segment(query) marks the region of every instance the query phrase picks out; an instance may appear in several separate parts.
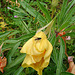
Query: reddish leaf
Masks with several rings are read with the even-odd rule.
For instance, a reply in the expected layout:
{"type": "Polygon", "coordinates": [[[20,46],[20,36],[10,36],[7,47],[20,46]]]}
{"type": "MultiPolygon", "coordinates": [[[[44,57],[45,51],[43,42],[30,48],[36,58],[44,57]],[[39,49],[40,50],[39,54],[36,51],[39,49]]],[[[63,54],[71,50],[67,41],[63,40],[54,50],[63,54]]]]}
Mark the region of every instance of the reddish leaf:
{"type": "Polygon", "coordinates": [[[68,59],[69,65],[69,69],[68,67],[67,72],[69,72],[73,74],[75,74],[75,65],[73,61],[74,56],[73,58],[73,56],[69,56],[68,59]]]}
{"type": "Polygon", "coordinates": [[[3,74],[3,70],[6,65],[7,61],[6,57],[2,58],[1,56],[0,59],[0,70],[3,74]]]}

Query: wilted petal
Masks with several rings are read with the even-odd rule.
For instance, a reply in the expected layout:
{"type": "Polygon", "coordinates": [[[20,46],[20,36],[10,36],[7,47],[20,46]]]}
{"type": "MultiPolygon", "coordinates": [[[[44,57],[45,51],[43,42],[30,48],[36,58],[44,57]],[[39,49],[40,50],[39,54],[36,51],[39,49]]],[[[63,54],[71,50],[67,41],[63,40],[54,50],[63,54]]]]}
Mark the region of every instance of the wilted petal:
{"type": "Polygon", "coordinates": [[[3,58],[3,60],[1,56],[0,58],[0,70],[3,74],[3,69],[6,65],[7,61],[6,57],[3,58]]]}
{"type": "Polygon", "coordinates": [[[52,47],[51,43],[47,40],[46,36],[43,32],[39,32],[34,35],[36,36],[34,36],[26,42],[20,52],[22,53],[26,53],[26,56],[22,64],[22,67],[25,67],[23,68],[27,67],[31,67],[37,71],[39,75],[42,75],[42,70],[46,67],[48,66],[49,62],[53,47],[52,47]]]}

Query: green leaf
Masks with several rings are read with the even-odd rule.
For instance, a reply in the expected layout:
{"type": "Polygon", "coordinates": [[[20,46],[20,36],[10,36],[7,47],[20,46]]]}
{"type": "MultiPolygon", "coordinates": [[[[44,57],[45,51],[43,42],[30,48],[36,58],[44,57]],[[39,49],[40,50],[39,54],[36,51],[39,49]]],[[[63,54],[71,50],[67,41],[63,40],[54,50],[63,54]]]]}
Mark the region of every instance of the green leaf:
{"type": "Polygon", "coordinates": [[[8,65],[7,66],[6,68],[8,69],[15,66],[23,61],[26,55],[25,53],[23,54],[18,57],[8,65]]]}
{"type": "Polygon", "coordinates": [[[32,32],[25,35],[22,35],[22,36],[15,39],[7,40],[4,41],[4,43],[16,43],[20,41],[25,40],[27,41],[29,38],[33,37],[34,34],[35,36],[35,32],[32,32]]]}
{"type": "Polygon", "coordinates": [[[63,58],[65,51],[65,44],[62,38],[60,36],[60,49],[59,58],[56,71],[56,75],[60,75],[62,68],[61,70],[63,62],[63,58]]]}
{"type": "Polygon", "coordinates": [[[75,4],[75,0],[73,0],[69,3],[68,4],[68,5],[66,9],[66,14],[67,14],[71,7],[75,4]]]}
{"type": "Polygon", "coordinates": [[[42,11],[46,16],[48,22],[52,21],[51,20],[51,18],[47,9],[38,1],[38,5],[42,11]]]}
{"type": "Polygon", "coordinates": [[[61,25],[63,22],[63,20],[65,16],[66,8],[68,0],[63,0],[63,3],[60,14],[58,20],[59,18],[58,25],[61,25]]]}
{"type": "Polygon", "coordinates": [[[13,73],[18,67],[17,66],[9,69],[5,69],[4,67],[5,72],[1,75],[12,75],[13,73]]]}
{"type": "Polygon", "coordinates": [[[4,44],[2,50],[3,52],[7,50],[4,49],[8,49],[8,51],[10,47],[11,49],[14,45],[14,42],[13,44],[4,44]]]}
{"type": "Polygon", "coordinates": [[[14,70],[8,70],[10,71],[6,72],[3,74],[1,75],[9,75],[13,73],[16,69],[12,69],[14,70]]]}
{"type": "MultiPolygon", "coordinates": [[[[52,53],[54,63],[55,63],[57,66],[58,62],[59,57],[58,59],[59,53],[58,51],[54,46],[53,51],[53,55],[52,53]]],[[[51,58],[52,58],[52,57],[51,56],[51,58]]]]}
{"type": "Polygon", "coordinates": [[[37,12],[34,22],[35,23],[37,23],[37,19],[38,15],[39,12],[37,12]]]}
{"type": "Polygon", "coordinates": [[[22,42],[18,42],[12,49],[13,50],[10,50],[8,57],[8,64],[12,63],[11,62],[11,58],[20,44],[22,42]]]}
{"type": "Polygon", "coordinates": [[[13,40],[5,40],[4,43],[16,43],[20,40],[15,40],[11,39],[13,40]]]}
{"type": "Polygon", "coordinates": [[[23,35],[16,39],[16,40],[23,41],[21,40],[26,40],[27,42],[27,40],[35,35],[35,32],[30,32],[32,33],[29,33],[25,35],[23,35]]]}
{"type": "Polygon", "coordinates": [[[16,50],[20,44],[22,42],[18,42],[13,48],[10,53],[9,56],[10,57],[12,57],[16,50]]]}
{"type": "Polygon", "coordinates": [[[23,24],[20,18],[16,18],[18,19],[14,19],[15,25],[17,25],[23,33],[26,31],[24,27],[23,28],[23,24]]]}
{"type": "Polygon", "coordinates": [[[72,25],[72,26],[64,30],[65,31],[69,31],[75,29],[75,25],[72,25]]]}
{"type": "MultiPolygon", "coordinates": [[[[21,13],[25,15],[29,15],[21,8],[19,8],[17,7],[18,12],[17,13],[21,14],[21,13]]],[[[16,12],[15,10],[14,12],[16,12]]]]}
{"type": "Polygon", "coordinates": [[[75,6],[73,6],[70,10],[68,14],[67,12],[67,14],[64,19],[65,19],[65,23],[66,21],[71,19],[71,16],[72,18],[74,13],[75,13],[74,9],[75,11],[75,6]]]}
{"type": "Polygon", "coordinates": [[[6,32],[2,33],[4,32],[0,33],[0,38],[4,37],[11,33],[13,31],[8,31],[6,32]]]}
{"type": "Polygon", "coordinates": [[[75,13],[74,9],[75,11],[75,7],[72,7],[71,9],[64,19],[65,19],[65,20],[61,26],[59,27],[59,31],[69,26],[70,21],[73,21],[71,23],[71,25],[74,21],[75,23],[75,16],[73,17],[71,16],[75,13]],[[71,20],[71,19],[72,19],[72,20],[71,20]]]}
{"type": "Polygon", "coordinates": [[[22,24],[25,29],[27,33],[30,33],[30,31],[26,23],[21,19],[21,20],[23,24],[22,24]]]}
{"type": "Polygon", "coordinates": [[[9,33],[8,37],[14,35],[18,33],[20,33],[20,31],[16,30],[14,30],[10,35],[9,33]]]}
{"type": "Polygon", "coordinates": [[[13,75],[19,75],[22,71],[24,69],[21,65],[14,73],[13,75]]]}
{"type": "Polygon", "coordinates": [[[53,48],[53,52],[51,56],[51,57],[53,61],[53,62],[57,64],[57,58],[58,60],[57,55],[57,54],[56,50],[54,46],[56,42],[56,35],[54,34],[51,39],[50,42],[52,44],[53,48]]]}
{"type": "MultiPolygon", "coordinates": [[[[24,1],[22,1],[21,4],[24,9],[30,14],[35,17],[36,17],[37,13],[37,11],[29,5],[29,4],[24,1]]],[[[38,14],[37,20],[38,18],[38,20],[42,25],[43,27],[46,23],[46,21],[44,17],[39,13],[38,14]]]]}
{"type": "Polygon", "coordinates": [[[59,75],[74,75],[74,74],[67,72],[61,72],[61,74],[59,75]]]}
{"type": "Polygon", "coordinates": [[[56,35],[54,33],[53,38],[52,36],[50,43],[51,41],[52,46],[54,46],[56,41],[56,35]]]}
{"type": "Polygon", "coordinates": [[[12,60],[11,61],[11,57],[8,57],[8,64],[10,64],[12,60]]]}

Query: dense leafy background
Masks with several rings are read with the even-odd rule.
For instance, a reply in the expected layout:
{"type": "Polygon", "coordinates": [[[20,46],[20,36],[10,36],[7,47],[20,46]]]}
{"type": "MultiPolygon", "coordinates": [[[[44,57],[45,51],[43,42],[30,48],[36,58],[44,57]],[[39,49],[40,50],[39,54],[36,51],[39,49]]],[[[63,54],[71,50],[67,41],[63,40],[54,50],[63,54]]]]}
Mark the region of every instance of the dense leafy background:
{"type": "MultiPolygon", "coordinates": [[[[68,66],[68,61],[66,56],[65,55],[65,45],[63,39],[60,37],[56,37],[56,35],[55,31],[58,32],[60,32],[63,28],[66,33],[64,36],[71,36],[71,40],[67,41],[66,42],[67,48],[67,52],[69,56],[75,56],[75,37],[75,14],[74,16],[75,10],[75,5],[74,7],[75,0],[57,0],[53,3],[52,4],[52,0],[22,0],[24,1],[18,0],[19,5],[20,4],[19,8],[16,4],[15,0],[11,0],[13,3],[10,2],[5,0],[1,0],[0,3],[0,36],[0,46],[4,41],[4,44],[2,48],[2,53],[3,51],[4,55],[7,59],[7,65],[4,69],[4,73],[2,74],[0,71],[0,75],[36,75],[36,71],[31,68],[25,68],[25,69],[21,67],[21,64],[26,55],[19,52],[20,50],[19,46],[20,47],[22,47],[25,42],[35,34],[38,29],[46,25],[47,24],[57,15],[56,19],[54,21],[53,25],[51,29],[51,33],[49,39],[53,46],[53,50],[50,61],[49,66],[43,70],[43,75],[73,75],[69,73],[64,72],[67,70],[68,66]],[[61,42],[60,43],[58,42],[59,38],[61,42]],[[13,16],[17,16],[16,18],[13,16]],[[8,8],[9,6],[9,10],[8,8]]],[[[75,62],[75,59],[74,60],[75,62]]]]}

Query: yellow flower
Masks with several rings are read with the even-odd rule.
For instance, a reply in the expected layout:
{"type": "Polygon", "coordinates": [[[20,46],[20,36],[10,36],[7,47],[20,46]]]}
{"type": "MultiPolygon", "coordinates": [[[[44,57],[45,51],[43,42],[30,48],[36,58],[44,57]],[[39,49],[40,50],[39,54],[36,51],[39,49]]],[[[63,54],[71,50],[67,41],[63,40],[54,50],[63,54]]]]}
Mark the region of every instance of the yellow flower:
{"type": "Polygon", "coordinates": [[[46,34],[45,36],[44,32],[41,31],[41,32],[36,33],[35,36],[34,36],[25,43],[20,52],[22,53],[26,53],[26,56],[22,64],[22,67],[25,67],[23,68],[27,67],[31,67],[37,71],[39,75],[42,75],[42,70],[46,67],[48,66],[50,59],[50,58],[52,51],[53,48],[51,44],[47,39],[46,34]]]}

